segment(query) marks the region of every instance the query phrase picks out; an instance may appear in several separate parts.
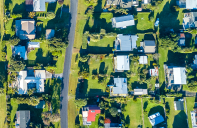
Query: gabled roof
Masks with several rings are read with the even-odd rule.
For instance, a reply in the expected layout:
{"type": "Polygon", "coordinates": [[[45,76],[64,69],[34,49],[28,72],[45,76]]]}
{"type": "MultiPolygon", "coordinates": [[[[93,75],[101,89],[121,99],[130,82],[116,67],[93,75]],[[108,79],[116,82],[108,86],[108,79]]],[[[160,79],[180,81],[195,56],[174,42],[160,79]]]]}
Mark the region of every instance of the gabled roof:
{"type": "Polygon", "coordinates": [[[174,101],[174,104],[175,110],[184,110],[184,101],[174,101]]]}
{"type": "Polygon", "coordinates": [[[27,55],[26,51],[25,46],[19,46],[21,45],[17,46],[14,46],[13,50],[13,54],[14,56],[18,55],[25,60],[27,60],[27,55]]]}
{"type": "Polygon", "coordinates": [[[135,23],[133,15],[128,15],[126,16],[116,17],[112,18],[112,23],[113,27],[120,28],[121,28],[129,26],[135,25],[135,23]]]}
{"type": "Polygon", "coordinates": [[[22,111],[17,111],[16,114],[16,119],[17,117],[16,122],[16,126],[14,127],[19,128],[29,128],[30,118],[30,111],[28,110],[24,110],[22,111]]]}
{"type": "Polygon", "coordinates": [[[147,89],[134,89],[134,95],[147,95],[148,93],[147,94],[147,89]]]}
{"type": "Polygon", "coordinates": [[[119,71],[124,70],[130,70],[129,57],[128,55],[117,55],[117,70],[121,70],[119,71]]]}
{"type": "Polygon", "coordinates": [[[127,78],[114,78],[114,85],[112,94],[127,94],[128,93],[127,90],[127,78]]]}
{"type": "Polygon", "coordinates": [[[87,121],[95,121],[96,114],[99,114],[101,111],[99,107],[95,106],[89,106],[88,114],[87,121]]]}
{"type": "Polygon", "coordinates": [[[173,67],[174,82],[174,84],[187,84],[186,81],[186,69],[183,67],[173,67]]]}
{"type": "Polygon", "coordinates": [[[155,41],[153,40],[145,40],[144,43],[144,52],[147,53],[155,53],[156,48],[155,41]]]}
{"type": "Polygon", "coordinates": [[[197,9],[197,1],[195,0],[186,0],[186,9],[197,9]]]}
{"type": "Polygon", "coordinates": [[[154,114],[149,116],[150,117],[148,117],[150,122],[152,125],[153,126],[157,125],[158,124],[163,122],[164,120],[163,116],[161,116],[159,112],[158,112],[154,114]]]}
{"type": "Polygon", "coordinates": [[[36,11],[45,11],[45,0],[33,0],[33,10],[36,11]]]}

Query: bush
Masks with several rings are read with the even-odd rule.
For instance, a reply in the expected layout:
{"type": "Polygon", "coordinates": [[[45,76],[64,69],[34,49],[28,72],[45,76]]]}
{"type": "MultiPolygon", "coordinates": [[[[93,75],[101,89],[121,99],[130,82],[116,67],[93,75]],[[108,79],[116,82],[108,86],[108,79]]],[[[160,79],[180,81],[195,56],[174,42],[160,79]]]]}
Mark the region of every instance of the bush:
{"type": "Polygon", "coordinates": [[[16,60],[16,58],[12,57],[10,60],[10,67],[7,69],[11,72],[18,72],[24,69],[26,65],[24,61],[22,60],[16,60]]]}
{"type": "Polygon", "coordinates": [[[109,109],[109,111],[114,118],[118,113],[118,109],[114,107],[113,107],[109,109]]]}
{"type": "Polygon", "coordinates": [[[47,12],[46,15],[47,18],[50,19],[54,19],[56,16],[54,12],[47,12]]]}

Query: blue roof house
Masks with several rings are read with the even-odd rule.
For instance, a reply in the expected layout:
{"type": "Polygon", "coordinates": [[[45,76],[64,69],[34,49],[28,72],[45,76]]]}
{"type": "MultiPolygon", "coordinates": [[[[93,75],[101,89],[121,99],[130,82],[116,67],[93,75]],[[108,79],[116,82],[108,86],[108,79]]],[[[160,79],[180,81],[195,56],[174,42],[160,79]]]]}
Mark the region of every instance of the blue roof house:
{"type": "Polygon", "coordinates": [[[156,125],[161,123],[164,122],[164,119],[162,115],[161,116],[159,112],[158,112],[154,114],[153,114],[148,117],[150,122],[152,126],[156,126],[156,125]]]}
{"type": "Polygon", "coordinates": [[[126,16],[116,17],[112,18],[112,24],[113,28],[126,28],[127,26],[131,26],[135,25],[135,21],[133,15],[128,15],[126,16]]]}
{"type": "Polygon", "coordinates": [[[12,49],[13,56],[19,55],[19,56],[25,60],[27,60],[27,53],[25,47],[26,46],[22,46],[18,45],[20,46],[14,46],[12,49]]]}
{"type": "Polygon", "coordinates": [[[118,34],[115,42],[115,47],[116,51],[131,51],[136,48],[137,48],[136,43],[136,42],[138,38],[138,36],[136,35],[128,35],[118,34]]]}
{"type": "Polygon", "coordinates": [[[45,11],[45,0],[33,0],[33,11],[45,11]]]}
{"type": "Polygon", "coordinates": [[[127,78],[114,78],[114,85],[113,86],[109,86],[110,88],[110,96],[127,96],[128,93],[127,88],[127,78]]]}

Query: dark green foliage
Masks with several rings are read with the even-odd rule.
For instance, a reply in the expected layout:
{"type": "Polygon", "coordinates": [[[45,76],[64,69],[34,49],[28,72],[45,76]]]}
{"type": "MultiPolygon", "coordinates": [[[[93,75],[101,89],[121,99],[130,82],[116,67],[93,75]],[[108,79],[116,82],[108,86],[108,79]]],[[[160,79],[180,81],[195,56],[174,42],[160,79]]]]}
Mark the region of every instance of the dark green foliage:
{"type": "Polygon", "coordinates": [[[9,41],[8,41],[11,45],[15,46],[16,45],[20,42],[20,39],[16,37],[14,38],[9,39],[9,41]]]}
{"type": "Polygon", "coordinates": [[[11,72],[18,72],[24,69],[26,65],[24,61],[22,60],[17,60],[16,58],[12,57],[10,60],[10,66],[8,70],[11,72]]]}
{"type": "Polygon", "coordinates": [[[114,107],[113,107],[109,109],[109,111],[114,118],[118,113],[118,109],[114,107]]]}
{"type": "Polygon", "coordinates": [[[46,15],[47,18],[52,19],[56,17],[55,13],[53,12],[47,12],[46,15]]]}
{"type": "Polygon", "coordinates": [[[54,37],[54,38],[48,40],[48,44],[49,44],[50,51],[61,51],[65,49],[66,49],[66,48],[68,44],[62,41],[62,39],[54,37]]]}
{"type": "Polygon", "coordinates": [[[79,100],[75,100],[75,103],[78,108],[80,108],[87,105],[87,100],[85,99],[77,99],[79,100]]]}

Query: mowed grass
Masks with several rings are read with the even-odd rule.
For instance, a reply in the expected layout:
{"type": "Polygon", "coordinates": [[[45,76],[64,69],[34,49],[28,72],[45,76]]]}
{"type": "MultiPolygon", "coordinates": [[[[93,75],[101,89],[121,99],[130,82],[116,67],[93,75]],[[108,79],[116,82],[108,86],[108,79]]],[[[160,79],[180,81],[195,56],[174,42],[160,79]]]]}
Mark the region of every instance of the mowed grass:
{"type": "Polygon", "coordinates": [[[138,19],[137,28],[139,30],[144,30],[153,29],[153,26],[154,22],[150,21],[149,18],[149,14],[151,13],[147,12],[149,13],[145,12],[142,12],[144,13],[138,13],[137,15],[138,19]]]}
{"type": "Polygon", "coordinates": [[[186,97],[187,108],[188,120],[189,128],[192,128],[191,115],[191,113],[190,112],[194,110],[195,101],[195,97],[186,97]]]}
{"type": "Polygon", "coordinates": [[[15,116],[16,118],[15,114],[16,116],[16,112],[18,109],[18,104],[11,99],[11,108],[12,106],[11,113],[11,120],[10,124],[14,124],[15,122],[15,116]]]}
{"type": "Polygon", "coordinates": [[[128,119],[130,120],[129,127],[127,128],[137,128],[139,124],[140,125],[143,125],[142,116],[142,108],[141,99],[139,98],[138,97],[137,101],[134,101],[131,97],[127,102],[125,109],[126,111],[123,112],[124,116],[124,117],[127,121],[128,119]]]}
{"type": "Polygon", "coordinates": [[[6,112],[6,95],[1,95],[0,98],[0,114],[1,112],[0,121],[0,128],[6,128],[7,127],[6,120],[7,113],[6,112]]]}
{"type": "Polygon", "coordinates": [[[152,126],[148,118],[148,116],[149,116],[157,112],[159,112],[163,117],[164,119],[164,110],[163,106],[164,107],[162,99],[160,103],[156,102],[153,98],[152,100],[149,98],[143,98],[143,109],[145,110],[144,113],[144,122],[145,128],[152,128],[152,126]]]}
{"type": "MultiPolygon", "coordinates": [[[[167,115],[168,116],[167,121],[168,128],[179,128],[183,127],[186,128],[187,126],[187,122],[186,118],[187,120],[186,114],[184,110],[180,111],[182,110],[175,110],[174,107],[174,98],[166,98],[165,100],[166,100],[165,102],[169,105],[170,111],[170,113],[171,114],[167,115]]],[[[184,107],[185,109],[185,106],[184,107]]]]}

